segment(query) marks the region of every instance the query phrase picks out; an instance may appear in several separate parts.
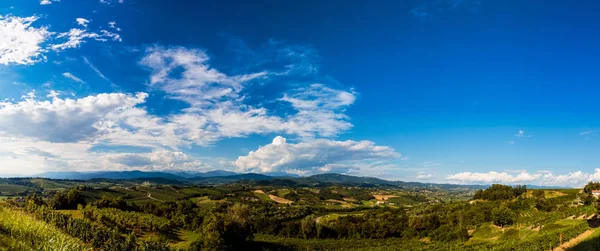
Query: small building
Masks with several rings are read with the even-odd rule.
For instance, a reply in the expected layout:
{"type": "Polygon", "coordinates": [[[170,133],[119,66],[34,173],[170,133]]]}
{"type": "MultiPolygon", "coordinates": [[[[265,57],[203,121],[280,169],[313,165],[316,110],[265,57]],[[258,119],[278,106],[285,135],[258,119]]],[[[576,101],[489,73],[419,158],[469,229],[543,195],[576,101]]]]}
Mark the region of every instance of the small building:
{"type": "Polygon", "coordinates": [[[600,190],[592,190],[592,195],[597,198],[599,198],[600,196],[600,190]]]}

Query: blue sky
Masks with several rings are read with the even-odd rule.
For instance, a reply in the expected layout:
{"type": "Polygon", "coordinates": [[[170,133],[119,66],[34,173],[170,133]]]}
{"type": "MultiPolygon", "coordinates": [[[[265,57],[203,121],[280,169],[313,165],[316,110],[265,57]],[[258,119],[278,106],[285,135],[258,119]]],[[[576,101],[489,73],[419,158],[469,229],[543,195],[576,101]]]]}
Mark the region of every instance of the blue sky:
{"type": "Polygon", "coordinates": [[[597,64],[600,54],[599,2],[543,1],[439,0],[382,2],[348,1],[260,1],[202,1],[66,0],[4,0],[0,6],[0,175],[30,175],[47,171],[90,171],[109,170],[204,171],[220,169],[244,172],[310,174],[334,172],[399,180],[452,183],[517,183],[577,186],[600,177],[599,162],[600,131],[597,64]]]}

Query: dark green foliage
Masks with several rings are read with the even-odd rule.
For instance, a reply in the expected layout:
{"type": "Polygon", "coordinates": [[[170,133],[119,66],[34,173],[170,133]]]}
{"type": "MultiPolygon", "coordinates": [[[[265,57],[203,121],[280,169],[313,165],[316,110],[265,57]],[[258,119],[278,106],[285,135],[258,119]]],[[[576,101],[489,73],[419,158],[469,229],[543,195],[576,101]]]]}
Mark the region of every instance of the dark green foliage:
{"type": "Polygon", "coordinates": [[[495,200],[507,200],[515,198],[519,196],[527,191],[526,186],[517,186],[513,187],[504,185],[497,184],[493,184],[492,186],[484,190],[479,190],[474,194],[474,199],[495,200]]]}
{"type": "Polygon", "coordinates": [[[518,197],[515,201],[508,203],[508,206],[511,210],[516,211],[530,210],[530,206],[527,200],[526,200],[521,197],[518,197]]]}
{"type": "Polygon", "coordinates": [[[296,202],[300,201],[301,197],[295,192],[294,191],[290,192],[284,195],[283,198],[296,202]]]}
{"type": "Polygon", "coordinates": [[[583,188],[584,192],[588,194],[592,194],[592,191],[595,190],[600,190],[600,182],[591,182],[591,181],[583,188]]]}
{"type": "Polygon", "coordinates": [[[322,200],[326,200],[330,199],[337,200],[343,200],[343,196],[337,193],[332,192],[332,190],[330,189],[324,188],[319,191],[319,198],[322,200]]]}
{"type": "Polygon", "coordinates": [[[203,237],[200,244],[195,244],[196,248],[200,247],[200,250],[213,251],[225,250],[225,240],[223,239],[223,235],[225,231],[224,220],[217,214],[209,214],[205,219],[202,225],[201,233],[203,237]]]}
{"type": "Polygon", "coordinates": [[[540,198],[536,200],[536,203],[535,208],[536,208],[541,211],[543,211],[550,212],[556,208],[556,205],[550,200],[548,200],[544,198],[540,198]]]}
{"type": "Polygon", "coordinates": [[[545,198],[545,194],[544,190],[534,190],[532,193],[534,198],[539,199],[545,198]]]}
{"type": "Polygon", "coordinates": [[[445,225],[441,227],[432,232],[431,236],[432,240],[444,242],[460,241],[464,241],[469,239],[469,235],[467,229],[463,227],[458,227],[449,225],[445,225]]]}
{"type": "MultiPolygon", "coordinates": [[[[543,190],[533,190],[533,197],[521,196],[527,191],[525,186],[514,187],[498,185],[479,191],[475,197],[483,200],[464,201],[456,200],[452,193],[434,188],[427,191],[418,190],[400,191],[395,188],[363,188],[356,186],[322,186],[319,190],[305,187],[287,189],[285,196],[281,187],[269,186],[255,187],[243,183],[217,187],[137,185],[98,189],[80,186],[75,192],[46,193],[46,197],[32,196],[24,203],[29,211],[40,219],[79,239],[98,250],[169,250],[167,243],[191,250],[549,250],[557,245],[558,234],[563,233],[567,239],[584,231],[587,227],[565,217],[593,214],[594,208],[590,206],[576,206],[576,198],[588,195],[569,190],[558,190],[557,197],[545,199],[543,190]],[[290,205],[278,204],[272,201],[256,201],[253,192],[258,189],[265,191],[279,191],[281,196],[296,202],[290,205]],[[387,194],[401,196],[387,200],[397,205],[371,206],[372,194],[387,194]],[[324,200],[351,198],[358,200],[344,203],[350,208],[326,206],[324,200]],[[75,211],[53,211],[46,204],[62,208],[73,207],[72,200],[90,204],[75,211]],[[166,202],[152,201],[146,197],[148,190],[160,197],[166,202]],[[506,228],[504,233],[490,223],[506,228]],[[470,242],[469,230],[476,229],[470,242]],[[445,197],[434,197],[432,193],[445,194],[445,197]],[[543,226],[541,231],[535,232],[530,229],[543,226]],[[217,200],[208,201],[204,195],[217,200]],[[486,234],[485,230],[490,228],[490,234],[486,234]],[[74,218],[83,215],[83,219],[74,218]]],[[[0,245],[3,240],[0,228],[0,245]]]]}
{"type": "Polygon", "coordinates": [[[503,227],[508,225],[512,225],[515,222],[516,218],[516,214],[508,208],[503,206],[501,206],[501,207],[493,209],[492,212],[492,220],[495,225],[503,227]]]}
{"type": "Polygon", "coordinates": [[[55,209],[76,209],[78,204],[85,204],[85,201],[78,188],[72,188],[67,191],[61,191],[57,192],[54,196],[49,202],[50,206],[55,209]]]}
{"type": "Polygon", "coordinates": [[[96,248],[103,250],[113,250],[117,251],[122,250],[124,251],[129,250],[168,250],[167,244],[155,243],[149,244],[146,242],[140,242],[141,245],[138,244],[134,235],[130,235],[124,236],[121,232],[116,229],[91,222],[84,219],[76,219],[68,215],[56,212],[45,206],[35,206],[35,203],[28,203],[27,211],[37,216],[39,219],[51,224],[64,232],[85,242],[96,248]]]}
{"type": "Polygon", "coordinates": [[[583,201],[584,205],[588,206],[589,205],[593,205],[595,201],[596,203],[596,198],[591,194],[589,194],[585,193],[581,198],[583,201]]]}
{"type": "Polygon", "coordinates": [[[114,208],[122,210],[133,210],[131,206],[129,206],[125,200],[121,197],[109,197],[103,196],[101,199],[93,202],[92,205],[98,208],[114,208]]]}

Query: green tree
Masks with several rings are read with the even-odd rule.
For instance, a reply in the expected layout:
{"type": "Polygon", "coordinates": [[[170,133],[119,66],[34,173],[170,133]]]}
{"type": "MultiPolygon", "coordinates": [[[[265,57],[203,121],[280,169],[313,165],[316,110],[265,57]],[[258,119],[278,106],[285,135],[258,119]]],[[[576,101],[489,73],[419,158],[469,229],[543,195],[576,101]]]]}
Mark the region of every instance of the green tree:
{"type": "Polygon", "coordinates": [[[508,208],[504,206],[502,206],[492,210],[492,220],[495,225],[502,227],[513,224],[515,220],[516,216],[514,212],[508,208]]]}
{"type": "Polygon", "coordinates": [[[211,213],[205,217],[202,227],[201,231],[203,239],[202,238],[201,250],[206,251],[219,251],[225,249],[223,237],[224,229],[224,223],[222,218],[218,214],[214,213],[211,213]]]}
{"type": "Polygon", "coordinates": [[[301,235],[306,239],[316,237],[316,218],[314,215],[310,215],[301,220],[301,235]]]}

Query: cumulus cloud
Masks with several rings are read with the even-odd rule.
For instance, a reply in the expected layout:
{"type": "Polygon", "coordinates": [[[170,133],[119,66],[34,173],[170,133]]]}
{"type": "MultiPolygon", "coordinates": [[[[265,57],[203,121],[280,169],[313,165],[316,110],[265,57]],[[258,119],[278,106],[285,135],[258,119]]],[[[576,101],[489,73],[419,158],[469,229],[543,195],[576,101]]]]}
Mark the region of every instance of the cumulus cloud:
{"type": "Polygon", "coordinates": [[[535,181],[542,176],[539,174],[531,174],[527,172],[521,172],[517,175],[513,175],[507,172],[501,172],[491,171],[488,173],[481,173],[463,172],[448,176],[447,179],[453,181],[464,183],[475,183],[479,182],[488,184],[491,183],[502,183],[511,184],[535,181]]]}
{"type": "Polygon", "coordinates": [[[374,142],[368,141],[337,141],[324,139],[320,139],[297,143],[297,144],[288,143],[285,137],[278,136],[268,145],[260,147],[256,151],[252,151],[246,156],[241,156],[235,161],[235,165],[242,171],[249,171],[266,173],[271,172],[283,172],[304,173],[327,172],[335,170],[339,172],[343,171],[364,161],[375,160],[387,160],[402,157],[394,149],[386,146],[377,146],[374,142]]]}
{"type": "Polygon", "coordinates": [[[119,112],[126,109],[130,109],[134,106],[143,102],[148,95],[144,93],[140,93],[134,96],[126,94],[116,93],[111,94],[101,94],[78,99],[65,99],[55,98],[51,101],[37,101],[29,99],[15,103],[7,102],[0,102],[0,132],[14,135],[30,137],[52,142],[70,142],[82,140],[93,137],[98,132],[98,128],[97,124],[110,114],[119,112]]]}
{"type": "Polygon", "coordinates": [[[123,153],[107,154],[106,157],[109,161],[130,167],[139,168],[147,170],[196,170],[204,168],[208,168],[205,164],[196,159],[191,157],[183,152],[166,150],[162,149],[163,150],[158,150],[148,153],[123,153]]]}
{"type": "Polygon", "coordinates": [[[128,153],[96,152],[91,150],[94,144],[90,142],[80,142],[74,143],[41,141],[37,139],[25,137],[11,137],[3,136],[0,132],[0,163],[2,163],[1,175],[11,176],[16,175],[32,175],[47,171],[98,171],[103,170],[112,171],[119,170],[123,171],[132,170],[155,171],[204,171],[213,170],[214,161],[204,162],[182,152],[156,148],[150,152],[134,153],[128,153]]]}
{"type": "Polygon", "coordinates": [[[567,174],[555,174],[549,171],[541,171],[534,173],[530,173],[524,170],[517,171],[516,175],[506,171],[502,172],[491,171],[486,173],[468,172],[459,173],[447,176],[447,180],[454,182],[465,184],[489,184],[493,183],[512,184],[528,184],[554,186],[581,187],[590,181],[600,181],[600,168],[596,168],[593,173],[585,173],[581,171],[572,172],[567,174]]]}
{"type": "Polygon", "coordinates": [[[8,65],[9,64],[33,64],[44,59],[43,53],[47,50],[41,45],[51,37],[52,33],[45,27],[32,27],[33,23],[39,19],[35,16],[26,17],[4,16],[0,15],[0,64],[8,65]]]}
{"type": "MultiPolygon", "coordinates": [[[[314,139],[320,137],[333,137],[353,127],[345,113],[347,108],[355,102],[356,94],[352,89],[342,90],[332,88],[322,83],[296,83],[294,88],[283,90],[270,100],[264,100],[272,106],[265,107],[263,103],[252,103],[247,100],[249,85],[262,83],[272,77],[281,77],[281,71],[257,71],[246,74],[230,75],[211,67],[208,56],[203,50],[178,47],[153,46],[145,51],[140,64],[150,71],[150,91],[162,91],[170,98],[185,102],[190,106],[172,114],[160,116],[149,113],[145,107],[140,106],[148,96],[144,93],[134,94],[113,93],[95,95],[73,99],[61,99],[61,90],[49,90],[45,100],[37,100],[34,92],[24,96],[22,101],[4,101],[0,103],[0,137],[26,139],[26,143],[13,141],[11,151],[18,160],[10,162],[22,164],[28,161],[33,167],[63,169],[77,166],[85,170],[111,166],[118,169],[139,168],[143,169],[208,167],[180,150],[196,145],[208,146],[224,138],[245,137],[255,134],[279,133],[296,135],[306,142],[289,145],[283,137],[274,140],[291,157],[286,162],[286,171],[301,173],[320,172],[353,172],[359,170],[389,168],[394,166],[378,161],[401,157],[393,149],[376,145],[369,141],[336,141],[329,139],[314,139]],[[88,150],[99,144],[114,146],[129,146],[150,148],[152,153],[133,153],[105,154],[104,160],[88,150]],[[68,152],[47,150],[74,147],[77,149],[68,152]],[[32,147],[48,151],[48,154],[34,151],[32,147]],[[15,146],[22,144],[20,152],[15,152],[15,146]],[[304,168],[304,164],[311,164],[309,169],[304,168]]],[[[88,21],[76,20],[84,29],[75,28],[54,38],[67,42],[51,45],[47,48],[59,50],[77,47],[88,39],[102,39],[101,35],[87,31],[88,21]]],[[[263,147],[247,156],[241,157],[235,162],[228,161],[231,167],[260,171],[285,168],[278,165],[264,167],[270,160],[266,158],[259,161],[260,165],[254,165],[253,160],[268,155],[268,151],[277,149],[274,145],[263,147]]],[[[291,55],[295,58],[302,57],[300,66],[294,66],[294,71],[314,74],[318,71],[299,70],[311,64],[295,50],[286,54],[282,51],[279,56],[291,55]]],[[[82,60],[101,78],[108,80],[85,56],[82,60]]],[[[78,83],[86,82],[69,72],[65,72],[62,76],[78,83]]]]}

